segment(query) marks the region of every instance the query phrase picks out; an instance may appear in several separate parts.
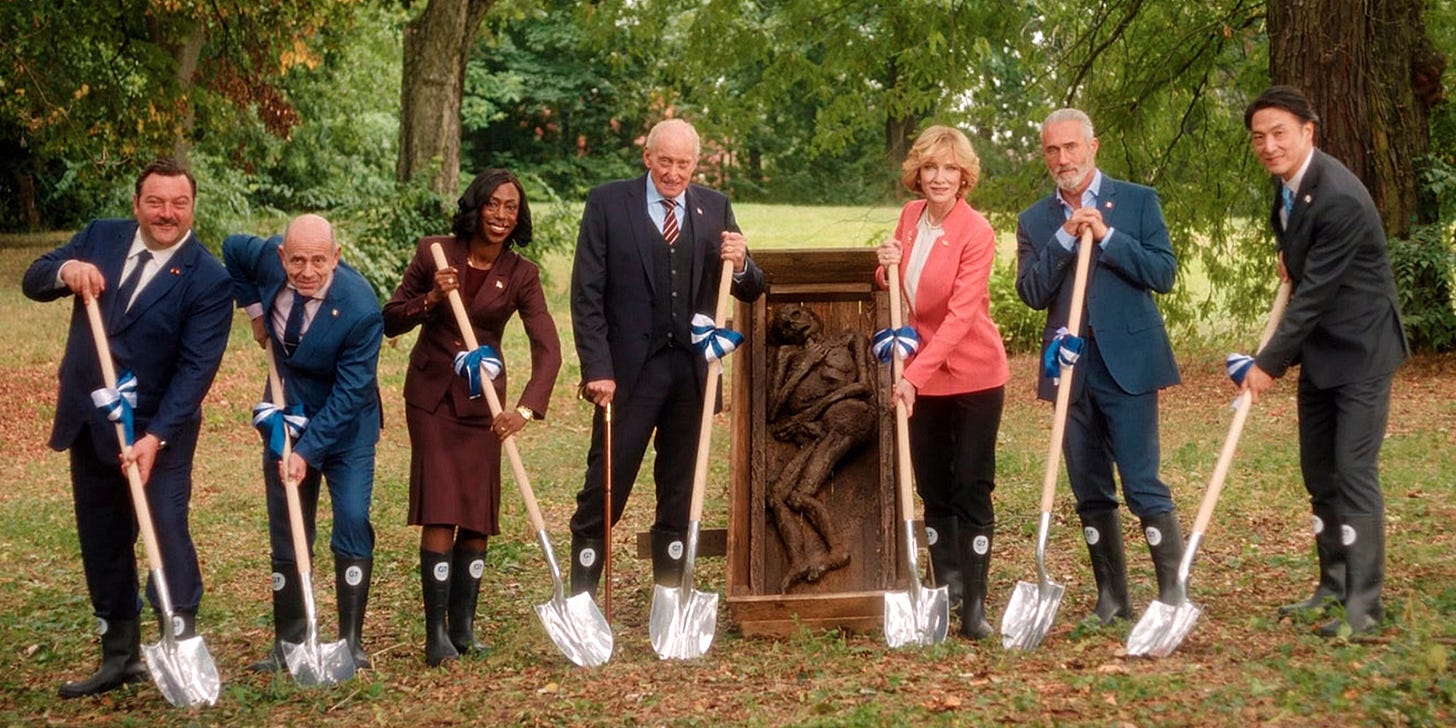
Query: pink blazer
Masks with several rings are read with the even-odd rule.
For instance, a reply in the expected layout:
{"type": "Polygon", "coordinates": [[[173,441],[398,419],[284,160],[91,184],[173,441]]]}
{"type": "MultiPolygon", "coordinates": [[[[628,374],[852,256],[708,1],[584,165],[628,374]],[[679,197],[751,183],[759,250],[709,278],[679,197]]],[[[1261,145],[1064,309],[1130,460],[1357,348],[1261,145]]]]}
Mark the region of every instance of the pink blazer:
{"type": "MultiPolygon", "coordinates": [[[[918,394],[938,396],[977,392],[1005,385],[1009,380],[1009,369],[1001,336],[990,315],[989,283],[995,256],[995,235],[987,219],[960,199],[943,222],[944,235],[934,240],[917,240],[918,222],[928,202],[922,199],[909,202],[903,208],[894,235],[902,244],[902,261],[908,261],[917,245],[933,245],[919,279],[916,302],[910,307],[909,322],[922,339],[919,351],[907,364],[903,376],[916,387],[918,394]]],[[[903,292],[905,265],[901,263],[899,283],[903,292]]],[[[877,277],[883,280],[883,269],[877,277]]]]}

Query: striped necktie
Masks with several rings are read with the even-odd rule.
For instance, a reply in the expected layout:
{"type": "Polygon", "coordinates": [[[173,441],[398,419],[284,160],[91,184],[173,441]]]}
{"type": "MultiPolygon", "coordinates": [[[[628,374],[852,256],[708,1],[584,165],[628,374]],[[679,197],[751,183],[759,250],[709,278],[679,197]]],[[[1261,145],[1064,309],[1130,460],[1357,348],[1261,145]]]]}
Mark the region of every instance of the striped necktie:
{"type": "Polygon", "coordinates": [[[665,240],[669,246],[674,246],[679,236],[679,227],[675,212],[676,201],[671,199],[663,199],[661,202],[665,209],[664,223],[662,233],[665,240]]]}

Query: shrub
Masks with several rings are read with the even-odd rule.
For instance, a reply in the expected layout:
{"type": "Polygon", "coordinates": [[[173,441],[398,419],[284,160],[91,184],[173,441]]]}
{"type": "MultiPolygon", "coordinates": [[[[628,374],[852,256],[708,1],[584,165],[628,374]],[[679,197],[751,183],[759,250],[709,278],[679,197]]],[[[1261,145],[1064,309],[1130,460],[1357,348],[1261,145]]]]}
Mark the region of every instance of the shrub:
{"type": "Polygon", "coordinates": [[[1419,351],[1450,351],[1456,348],[1456,314],[1453,310],[1452,272],[1456,265],[1456,256],[1451,243],[1445,238],[1446,232],[1439,224],[1414,227],[1410,238],[1390,241],[1389,252],[1398,292],[1404,326],[1412,348],[1419,351]]]}

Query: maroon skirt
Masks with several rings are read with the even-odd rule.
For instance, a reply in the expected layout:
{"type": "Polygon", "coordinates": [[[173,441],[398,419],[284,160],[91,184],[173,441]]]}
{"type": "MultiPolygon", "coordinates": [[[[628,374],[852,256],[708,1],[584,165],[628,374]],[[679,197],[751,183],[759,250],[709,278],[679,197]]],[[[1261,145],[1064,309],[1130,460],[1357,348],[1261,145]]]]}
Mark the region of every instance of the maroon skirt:
{"type": "Polygon", "coordinates": [[[450,397],[446,397],[433,413],[406,403],[406,418],[411,444],[408,524],[412,525],[435,526],[454,526],[489,535],[498,535],[501,475],[501,441],[490,429],[491,419],[478,417],[457,418],[450,397]]]}

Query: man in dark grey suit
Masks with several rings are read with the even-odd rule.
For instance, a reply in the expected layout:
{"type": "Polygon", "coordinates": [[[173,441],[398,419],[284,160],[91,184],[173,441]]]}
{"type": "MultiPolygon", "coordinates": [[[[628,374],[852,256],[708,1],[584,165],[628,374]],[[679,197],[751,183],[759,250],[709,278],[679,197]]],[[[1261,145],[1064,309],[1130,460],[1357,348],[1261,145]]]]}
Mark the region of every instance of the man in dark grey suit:
{"type": "Polygon", "coordinates": [[[1291,300],[1274,336],[1259,353],[1242,386],[1258,397],[1294,364],[1299,364],[1298,399],[1301,470],[1310,497],[1321,580],[1310,599],[1281,608],[1281,613],[1324,608],[1331,599],[1343,603],[1347,616],[1321,625],[1322,635],[1337,636],[1346,621],[1354,634],[1377,629],[1384,615],[1381,599],[1384,571],[1384,504],[1378,474],[1378,458],[1387,422],[1394,372],[1408,355],[1382,221],[1366,188],[1346,167],[1314,146],[1316,115],[1304,94],[1289,86],[1271,86],[1244,111],[1255,154],[1274,178],[1270,222],[1278,241],[1278,274],[1294,284],[1291,300]]]}
{"type": "MultiPolygon", "coordinates": [[[[1174,504],[1168,486],[1159,478],[1158,391],[1181,382],[1163,320],[1152,294],[1169,292],[1175,279],[1176,261],[1156,190],[1104,176],[1096,167],[1097,138],[1088,115],[1074,108],[1052,112],[1040,128],[1044,158],[1058,189],[1020,214],[1017,229],[1017,294],[1033,309],[1049,311],[1042,341],[1045,347],[1069,320],[1078,239],[1084,230],[1091,231],[1093,246],[1081,336],[1087,343],[1070,382],[1060,382],[1072,388],[1063,450],[1098,589],[1095,617],[1103,624],[1131,617],[1116,486],[1112,476],[1115,462],[1129,509],[1138,516],[1153,560],[1161,602],[1174,602],[1182,543],[1174,504]]],[[[1039,377],[1038,397],[1053,400],[1056,390],[1050,378],[1039,377]]]]}
{"type": "Polygon", "coordinates": [[[603,184],[589,192],[580,228],[571,281],[571,311],[585,397],[600,406],[614,404],[612,514],[604,514],[603,418],[600,408],[595,418],[584,483],[572,521],[572,592],[595,591],[603,567],[600,558],[606,516],[615,523],[620,517],[655,429],[657,510],[652,532],[654,581],[674,586],[679,583],[707,364],[690,339],[693,314],[712,316],[724,261],[733,263],[732,295],[744,301],[754,301],[764,290],[764,273],[751,260],[726,195],[690,182],[701,151],[698,133],[685,120],[669,119],[655,125],[648,135],[643,155],[647,175],[603,184]]]}
{"type": "MultiPolygon", "coordinates": [[[[138,528],[114,425],[92,405],[91,392],[105,385],[83,301],[97,301],[118,372],[132,372],[136,383],[132,456],[138,466],[157,536],[178,640],[193,635],[203,586],[189,524],[192,466],[202,419],[201,402],[216,375],[231,327],[228,278],[222,265],[192,234],[196,183],[185,169],[165,159],[148,166],[137,179],[133,204],[134,219],[96,219],[64,245],[38,258],[24,274],[24,294],[41,302],[73,296],[71,324],[59,375],[59,393],[50,447],[69,451],[76,520],[92,609],[100,624],[102,663],[90,679],[62,684],[60,696],[69,698],[102,693],[147,678],[140,651],[138,577],[134,549],[138,528]]],[[[156,605],[155,586],[148,584],[148,595],[156,605]]]]}

